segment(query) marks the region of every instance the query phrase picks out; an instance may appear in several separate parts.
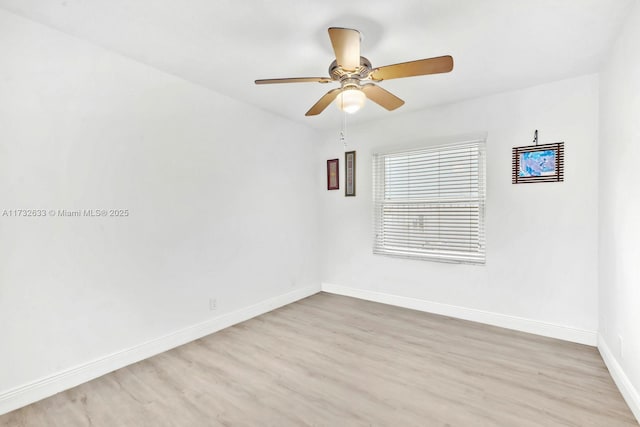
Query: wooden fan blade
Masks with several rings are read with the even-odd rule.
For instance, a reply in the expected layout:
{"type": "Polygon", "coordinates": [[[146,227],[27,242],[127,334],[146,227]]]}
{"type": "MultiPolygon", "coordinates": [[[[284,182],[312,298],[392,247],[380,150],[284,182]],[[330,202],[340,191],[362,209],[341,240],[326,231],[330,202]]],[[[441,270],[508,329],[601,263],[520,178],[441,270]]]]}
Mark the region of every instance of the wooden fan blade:
{"type": "Polygon", "coordinates": [[[335,100],[335,99],[342,90],[341,88],[337,88],[328,92],[315,104],[309,110],[304,116],[311,116],[320,114],[331,102],[335,100]]]}
{"type": "Polygon", "coordinates": [[[356,71],[360,66],[360,34],[357,30],[344,28],[332,27],[327,30],[336,56],[336,63],[346,71],[356,71]]]}
{"type": "Polygon", "coordinates": [[[298,78],[287,78],[267,79],[263,79],[255,80],[255,84],[259,85],[262,84],[268,84],[291,83],[315,82],[324,83],[328,83],[332,81],[332,79],[327,77],[302,77],[298,78]]]}
{"type": "Polygon", "coordinates": [[[437,57],[413,61],[391,65],[380,67],[373,70],[370,76],[372,80],[377,81],[416,76],[432,74],[445,73],[450,72],[453,68],[453,58],[450,56],[437,57]]]}
{"type": "Polygon", "coordinates": [[[398,108],[404,104],[404,101],[391,93],[380,87],[376,85],[372,84],[367,84],[362,86],[362,90],[369,99],[390,111],[394,110],[398,108]]]}

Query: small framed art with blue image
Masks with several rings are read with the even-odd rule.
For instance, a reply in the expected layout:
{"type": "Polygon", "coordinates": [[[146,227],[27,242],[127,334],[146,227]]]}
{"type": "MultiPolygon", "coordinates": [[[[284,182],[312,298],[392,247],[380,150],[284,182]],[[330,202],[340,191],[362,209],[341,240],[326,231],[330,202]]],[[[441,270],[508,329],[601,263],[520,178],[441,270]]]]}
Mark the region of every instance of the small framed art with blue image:
{"type": "Polygon", "coordinates": [[[564,180],[564,142],[550,144],[526,146],[522,147],[514,147],[512,153],[512,184],[546,182],[560,182],[564,180]]]}

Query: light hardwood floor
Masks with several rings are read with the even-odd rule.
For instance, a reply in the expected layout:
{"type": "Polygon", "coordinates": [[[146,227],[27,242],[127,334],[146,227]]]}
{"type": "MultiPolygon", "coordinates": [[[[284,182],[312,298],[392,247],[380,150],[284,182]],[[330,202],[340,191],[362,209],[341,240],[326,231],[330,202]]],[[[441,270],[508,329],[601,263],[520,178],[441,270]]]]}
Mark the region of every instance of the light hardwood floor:
{"type": "Polygon", "coordinates": [[[1,417],[0,426],[317,426],[593,426],[612,427],[637,425],[595,348],[375,303],[321,293],[112,373],[1,417]]]}

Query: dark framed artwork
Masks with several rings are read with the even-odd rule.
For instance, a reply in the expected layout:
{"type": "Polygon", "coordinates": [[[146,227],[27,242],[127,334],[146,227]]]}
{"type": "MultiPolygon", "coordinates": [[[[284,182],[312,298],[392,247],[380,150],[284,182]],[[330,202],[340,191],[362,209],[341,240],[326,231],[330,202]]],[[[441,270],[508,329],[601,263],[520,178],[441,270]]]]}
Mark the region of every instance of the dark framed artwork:
{"type": "Polygon", "coordinates": [[[356,196],[356,176],[355,172],[356,164],[356,153],[354,150],[349,152],[345,152],[345,196],[356,196]]]}
{"type": "Polygon", "coordinates": [[[327,190],[339,190],[339,159],[332,159],[327,161],[327,190]]]}
{"type": "Polygon", "coordinates": [[[547,182],[559,182],[564,181],[564,142],[518,147],[512,148],[512,184],[547,182]]]}

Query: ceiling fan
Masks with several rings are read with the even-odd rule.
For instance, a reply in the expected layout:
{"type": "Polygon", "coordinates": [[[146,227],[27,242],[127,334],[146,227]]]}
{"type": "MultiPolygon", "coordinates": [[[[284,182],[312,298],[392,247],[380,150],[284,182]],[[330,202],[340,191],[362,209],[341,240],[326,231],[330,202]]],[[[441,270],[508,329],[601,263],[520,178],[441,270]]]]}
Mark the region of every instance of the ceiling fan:
{"type": "Polygon", "coordinates": [[[453,68],[453,57],[445,56],[430,58],[373,68],[369,60],[360,55],[360,32],[354,29],[331,27],[328,32],[336,58],[329,66],[329,77],[310,77],[265,79],[255,80],[255,84],[268,84],[309,82],[328,83],[333,81],[341,84],[340,88],[332,89],[307,111],[306,116],[312,116],[320,114],[335,99],[339,108],[348,113],[355,113],[364,105],[365,99],[369,99],[390,111],[398,108],[404,104],[403,100],[375,84],[380,81],[400,78],[450,72],[453,68]]]}

